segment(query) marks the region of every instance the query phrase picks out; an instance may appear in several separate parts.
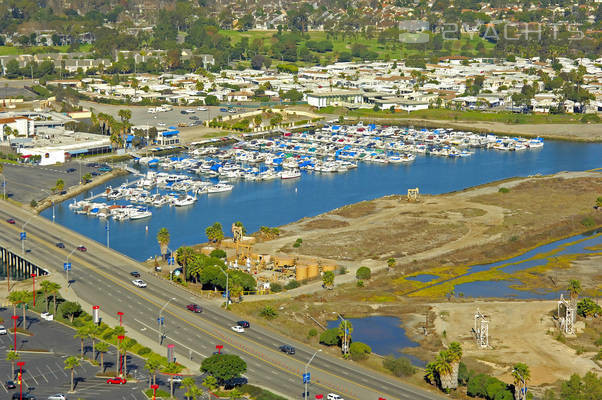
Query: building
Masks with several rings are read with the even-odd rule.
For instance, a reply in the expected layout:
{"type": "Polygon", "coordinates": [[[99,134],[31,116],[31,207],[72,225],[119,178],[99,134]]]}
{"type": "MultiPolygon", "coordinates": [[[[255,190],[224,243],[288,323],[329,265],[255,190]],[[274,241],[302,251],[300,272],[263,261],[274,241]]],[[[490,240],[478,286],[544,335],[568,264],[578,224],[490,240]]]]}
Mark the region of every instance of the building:
{"type": "Polygon", "coordinates": [[[166,131],[161,131],[157,132],[156,143],[159,145],[176,145],[180,143],[179,132],[178,130],[164,130],[166,131]]]}
{"type": "Polygon", "coordinates": [[[22,116],[11,116],[2,118],[0,115],[0,142],[10,141],[10,136],[22,136],[29,137],[34,134],[34,121],[28,117],[22,116]]]}
{"type": "Polygon", "coordinates": [[[307,93],[307,101],[310,106],[321,108],[331,106],[337,106],[358,105],[363,102],[363,96],[360,91],[346,90],[330,90],[330,91],[307,93]]]}
{"type": "Polygon", "coordinates": [[[398,98],[393,98],[375,99],[373,103],[378,104],[379,108],[385,110],[389,110],[392,108],[396,111],[404,111],[408,112],[426,109],[429,107],[429,103],[426,101],[409,100],[404,98],[398,98]]]}

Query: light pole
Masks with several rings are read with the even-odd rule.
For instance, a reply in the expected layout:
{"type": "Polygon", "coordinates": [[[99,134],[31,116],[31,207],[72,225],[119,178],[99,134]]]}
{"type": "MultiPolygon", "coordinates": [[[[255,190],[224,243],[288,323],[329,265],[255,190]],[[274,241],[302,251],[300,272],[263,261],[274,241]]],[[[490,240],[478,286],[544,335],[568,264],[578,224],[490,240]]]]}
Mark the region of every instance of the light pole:
{"type": "Polygon", "coordinates": [[[522,375],[518,370],[514,369],[513,368],[512,372],[517,374],[518,375],[522,382],[522,386],[519,393],[519,399],[524,399],[526,395],[526,391],[527,389],[525,380],[522,375]],[[523,391],[524,389],[524,393],[523,391]]]}
{"type": "MultiPolygon", "coordinates": [[[[55,220],[55,205],[53,200],[51,200],[52,208],[52,221],[54,224],[55,220]]],[[[49,194],[48,195],[50,198],[51,194],[48,190],[44,189],[41,189],[41,191],[42,191],[49,194]]]]}
{"type": "Polygon", "coordinates": [[[66,260],[64,264],[64,269],[66,273],[67,282],[67,286],[69,286],[69,272],[71,268],[71,264],[69,262],[69,258],[77,249],[77,247],[76,247],[67,255],[66,260]]]}
{"type": "Polygon", "coordinates": [[[22,229],[20,235],[22,251],[22,256],[24,253],[24,242],[26,238],[25,227],[31,220],[31,219],[35,217],[35,215],[33,215],[22,225],[22,229]]]}
{"type": "Polygon", "coordinates": [[[120,311],[118,312],[117,313],[119,317],[120,322],[120,326],[122,326],[122,318],[124,314],[124,313],[120,311]]]}
{"type": "Polygon", "coordinates": [[[5,179],[4,174],[2,174],[3,180],[3,199],[6,200],[6,183],[5,179]]]}
{"type": "Polygon", "coordinates": [[[162,343],[163,336],[163,332],[162,328],[164,324],[162,318],[162,313],[164,309],[165,309],[170,302],[176,300],[175,296],[174,298],[170,298],[162,307],[159,312],[158,318],[159,332],[159,342],[162,343]]]}
{"type": "Polygon", "coordinates": [[[117,349],[117,365],[116,372],[121,375],[122,364],[121,361],[121,344],[125,337],[124,335],[118,335],[119,345],[117,349]]]}
{"type": "Polygon", "coordinates": [[[32,280],[32,284],[33,300],[33,305],[35,308],[36,299],[35,282],[35,277],[38,275],[35,273],[31,273],[32,280]]]}
{"type": "Polygon", "coordinates": [[[308,374],[308,368],[310,364],[318,353],[322,351],[321,349],[320,349],[316,351],[305,365],[304,370],[304,375],[303,380],[305,385],[304,398],[306,400],[308,399],[308,384],[310,380],[308,374]]]}
{"type": "Polygon", "coordinates": [[[335,314],[343,321],[344,325],[344,334],[343,349],[343,353],[346,354],[348,353],[347,337],[348,327],[348,322],[337,312],[333,312],[333,314],[335,314]]]}
{"type": "Polygon", "coordinates": [[[229,278],[227,273],[219,266],[218,267],[226,276],[226,291],[225,295],[226,299],[226,309],[229,309],[229,278]]]}
{"type": "Polygon", "coordinates": [[[19,396],[20,400],[22,400],[22,368],[25,364],[25,362],[24,361],[20,361],[16,363],[19,367],[18,383],[20,387],[20,394],[19,396]]]}
{"type": "Polygon", "coordinates": [[[151,389],[153,389],[153,398],[151,399],[156,400],[156,392],[159,386],[158,384],[153,384],[152,386],[151,384],[151,389]]]}

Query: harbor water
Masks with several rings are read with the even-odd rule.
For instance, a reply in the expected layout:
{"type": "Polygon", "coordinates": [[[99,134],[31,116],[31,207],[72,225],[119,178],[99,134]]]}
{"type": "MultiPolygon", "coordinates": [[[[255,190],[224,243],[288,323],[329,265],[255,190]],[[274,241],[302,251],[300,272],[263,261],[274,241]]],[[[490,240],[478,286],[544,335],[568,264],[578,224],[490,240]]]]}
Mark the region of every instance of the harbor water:
{"type": "MultiPolygon", "coordinates": [[[[341,174],[320,174],[303,171],[301,179],[285,180],[278,179],[266,182],[236,181],[232,192],[199,195],[198,200],[193,206],[152,208],[153,216],[148,219],[123,221],[109,220],[109,246],[138,260],[144,260],[160,253],[155,234],[163,227],[168,229],[171,236],[170,249],[174,250],[180,246],[196,244],[206,240],[205,228],[217,221],[222,224],[227,235],[233,222],[242,221],[249,232],[254,232],[262,226],[280,226],[308,216],[313,216],[348,204],[392,194],[406,193],[408,188],[420,187],[420,193],[437,194],[464,189],[473,186],[510,177],[555,173],[561,171],[579,171],[602,167],[602,144],[547,141],[542,149],[518,152],[502,152],[475,148],[473,156],[463,158],[447,158],[428,156],[418,156],[414,162],[407,164],[380,164],[360,163],[357,168],[341,174]]],[[[69,210],[67,202],[55,206],[56,222],[102,243],[107,242],[106,220],[77,214],[69,210]]],[[[116,188],[133,176],[116,178],[106,184],[116,188]]],[[[52,209],[47,209],[42,214],[45,218],[52,219],[52,209]]],[[[79,200],[89,197],[92,193],[84,193],[74,200],[79,200]]],[[[99,193],[105,187],[97,187],[93,192],[99,193]]]]}

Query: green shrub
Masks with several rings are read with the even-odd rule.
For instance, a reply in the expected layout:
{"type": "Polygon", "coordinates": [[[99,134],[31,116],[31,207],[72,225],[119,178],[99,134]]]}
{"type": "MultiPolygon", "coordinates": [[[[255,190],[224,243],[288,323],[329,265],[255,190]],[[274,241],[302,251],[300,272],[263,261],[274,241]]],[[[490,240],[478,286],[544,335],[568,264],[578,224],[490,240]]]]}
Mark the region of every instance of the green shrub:
{"type": "Polygon", "coordinates": [[[142,356],[149,355],[147,354],[151,353],[151,349],[147,347],[143,347],[138,350],[138,355],[142,356]]]}
{"type": "Polygon", "coordinates": [[[272,306],[268,305],[267,305],[260,311],[259,315],[269,320],[276,318],[278,315],[277,313],[272,306]]]}
{"type": "Polygon", "coordinates": [[[510,191],[510,189],[503,187],[499,189],[499,193],[509,193],[510,191]]]}
{"type": "Polygon", "coordinates": [[[367,280],[371,278],[371,272],[370,268],[363,266],[362,265],[356,272],[356,278],[359,280],[367,280]]]}
{"type": "Polygon", "coordinates": [[[577,305],[577,313],[581,316],[586,318],[591,316],[600,315],[602,314],[602,307],[597,304],[589,298],[583,298],[577,305]]]}
{"type": "Polygon", "coordinates": [[[397,377],[408,376],[415,374],[416,370],[408,358],[404,357],[395,358],[394,356],[387,356],[383,361],[383,367],[387,369],[397,377]]]}
{"type": "Polygon", "coordinates": [[[270,286],[271,292],[276,293],[278,293],[282,291],[283,289],[282,285],[278,283],[271,283],[270,286]]]}
{"type": "Polygon", "coordinates": [[[367,344],[360,342],[352,342],[349,348],[349,352],[352,359],[356,361],[360,360],[364,360],[368,358],[368,356],[371,352],[371,348],[367,344]]]}
{"type": "Polygon", "coordinates": [[[291,290],[300,287],[301,285],[298,281],[294,280],[292,280],[288,282],[284,287],[287,290],[291,290]]]}
{"type": "Polygon", "coordinates": [[[249,384],[245,384],[240,387],[241,392],[248,394],[252,398],[256,400],[286,400],[286,399],[269,391],[259,387],[249,384]]]}
{"type": "Polygon", "coordinates": [[[210,257],[217,258],[226,258],[227,256],[226,252],[224,250],[220,249],[215,249],[210,253],[210,257]]]}
{"type": "Polygon", "coordinates": [[[318,335],[318,332],[316,328],[313,328],[309,329],[308,333],[308,337],[314,337],[318,335]]]}
{"type": "Polygon", "coordinates": [[[595,226],[596,224],[595,220],[591,217],[586,217],[581,220],[581,224],[586,227],[589,228],[591,228],[595,226]]]}
{"type": "MultiPolygon", "coordinates": [[[[157,389],[156,394],[156,398],[163,398],[167,399],[170,398],[170,393],[166,391],[159,389],[157,389]]],[[[153,397],[153,389],[148,389],[144,391],[144,394],[150,399],[154,398],[153,397]]]]}
{"type": "Polygon", "coordinates": [[[356,283],[356,287],[360,288],[364,287],[364,281],[362,280],[358,280],[356,283]]]}
{"type": "Polygon", "coordinates": [[[328,346],[338,345],[339,341],[338,330],[337,328],[331,328],[321,333],[319,338],[319,342],[328,346]]]}

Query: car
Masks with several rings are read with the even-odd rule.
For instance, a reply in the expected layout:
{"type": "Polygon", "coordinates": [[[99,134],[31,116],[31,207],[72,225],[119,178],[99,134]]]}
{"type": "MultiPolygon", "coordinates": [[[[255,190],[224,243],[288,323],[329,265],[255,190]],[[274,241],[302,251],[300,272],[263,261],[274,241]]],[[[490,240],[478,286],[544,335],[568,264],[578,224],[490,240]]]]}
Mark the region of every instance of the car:
{"type": "Polygon", "coordinates": [[[250,323],[248,321],[240,320],[242,321],[237,321],[237,325],[242,327],[245,328],[250,328],[250,323]]]}
{"type": "Polygon", "coordinates": [[[65,171],[68,173],[71,173],[76,171],[76,168],[69,168],[65,171]]]}
{"type": "Polygon", "coordinates": [[[130,274],[131,276],[136,278],[140,278],[141,274],[140,273],[136,271],[134,271],[130,272],[130,274]]]}
{"type": "Polygon", "coordinates": [[[244,328],[238,325],[236,325],[231,327],[232,330],[238,333],[244,333],[244,328]]]}
{"type": "Polygon", "coordinates": [[[225,108],[220,108],[219,111],[222,112],[226,112],[229,110],[225,108]]]}
{"type": "Polygon", "coordinates": [[[41,318],[48,321],[52,321],[53,319],[53,314],[51,314],[48,312],[44,312],[40,314],[41,318]]]}
{"type": "Polygon", "coordinates": [[[87,250],[87,248],[85,246],[81,245],[82,246],[78,246],[77,249],[78,251],[82,252],[86,252],[87,250]]]}
{"type": "Polygon", "coordinates": [[[209,110],[205,107],[197,107],[197,111],[206,111],[209,110]]]}
{"type": "Polygon", "coordinates": [[[127,383],[127,380],[125,378],[119,377],[115,377],[111,378],[106,379],[106,383],[111,384],[123,384],[127,383]]]}
{"type": "Polygon", "coordinates": [[[329,393],[327,396],[327,400],[344,400],[340,395],[332,393],[329,393]]]}
{"type": "Polygon", "coordinates": [[[67,400],[67,399],[66,395],[62,394],[55,394],[48,397],[48,400],[67,400]]]}
{"type": "Polygon", "coordinates": [[[58,248],[64,249],[65,247],[64,243],[62,242],[57,242],[56,245],[57,249],[58,248]]]}
{"type": "Polygon", "coordinates": [[[201,313],[203,311],[201,307],[199,305],[195,304],[190,304],[185,307],[190,311],[197,313],[201,313]]]}
{"type": "Polygon", "coordinates": [[[183,377],[179,375],[173,375],[175,376],[171,376],[168,378],[168,382],[179,383],[181,383],[183,379],[183,377]]]}
{"type": "Polygon", "coordinates": [[[163,122],[159,122],[157,125],[163,127],[167,125],[163,122]]]}
{"type": "Polygon", "coordinates": [[[5,221],[9,224],[13,224],[13,225],[17,222],[12,218],[10,218],[5,221]]]}
{"type": "Polygon", "coordinates": [[[95,171],[91,172],[91,175],[94,176],[99,176],[100,174],[99,172],[95,171]]]}
{"type": "Polygon", "coordinates": [[[140,288],[146,288],[147,286],[146,282],[145,282],[141,279],[137,279],[132,281],[135,287],[136,286],[140,288]]]}
{"type": "Polygon", "coordinates": [[[7,330],[4,325],[0,325],[0,335],[7,335],[7,330]]]}
{"type": "Polygon", "coordinates": [[[280,351],[281,351],[290,355],[294,355],[295,353],[295,349],[293,346],[289,345],[282,345],[279,347],[280,351]]]}
{"type": "Polygon", "coordinates": [[[97,170],[100,172],[111,172],[112,170],[112,168],[108,166],[102,166],[97,170]]]}
{"type": "Polygon", "coordinates": [[[11,380],[7,380],[9,381],[6,381],[5,385],[6,389],[14,389],[16,388],[16,384],[11,380]]]}
{"type": "Polygon", "coordinates": [[[21,393],[23,394],[18,393],[14,393],[12,397],[13,400],[20,400],[18,399],[27,400],[36,400],[36,398],[33,394],[26,392],[28,393],[21,393]]]}
{"type": "Polygon", "coordinates": [[[248,383],[248,379],[244,377],[237,377],[239,378],[234,378],[224,381],[224,387],[226,390],[230,390],[248,383]]]}

